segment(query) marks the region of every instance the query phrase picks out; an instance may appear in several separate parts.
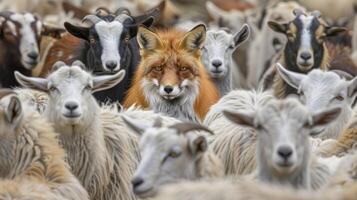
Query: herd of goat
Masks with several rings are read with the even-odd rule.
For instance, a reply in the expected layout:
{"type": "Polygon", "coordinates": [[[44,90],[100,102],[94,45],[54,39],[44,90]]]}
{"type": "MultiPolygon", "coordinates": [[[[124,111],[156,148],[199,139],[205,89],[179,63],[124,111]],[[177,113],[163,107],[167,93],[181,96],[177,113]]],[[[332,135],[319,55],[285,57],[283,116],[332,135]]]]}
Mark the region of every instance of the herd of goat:
{"type": "Polygon", "coordinates": [[[236,10],[227,11],[221,7],[232,6],[225,1],[203,1],[210,20],[193,16],[200,14],[190,10],[190,0],[178,7],[175,0],[165,0],[154,6],[143,0],[113,0],[93,1],[58,0],[14,1],[2,0],[0,6],[0,50],[0,200],[129,200],[142,199],[165,200],[299,200],[357,200],[357,112],[355,108],[357,92],[357,6],[356,1],[304,1],[252,0],[242,1],[236,10]],[[333,12],[333,2],[341,3],[333,12]],[[348,12],[354,6],[356,11],[348,12]]]}

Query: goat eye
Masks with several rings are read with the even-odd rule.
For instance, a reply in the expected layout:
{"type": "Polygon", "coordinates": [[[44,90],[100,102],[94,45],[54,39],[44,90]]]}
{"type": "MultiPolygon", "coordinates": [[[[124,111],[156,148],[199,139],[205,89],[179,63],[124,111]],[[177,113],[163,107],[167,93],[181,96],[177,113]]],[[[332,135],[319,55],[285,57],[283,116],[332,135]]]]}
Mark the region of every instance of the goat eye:
{"type": "Polygon", "coordinates": [[[93,88],[89,85],[88,84],[85,88],[84,86],[84,90],[91,90],[93,88]]]}
{"type": "Polygon", "coordinates": [[[231,45],[227,48],[230,49],[234,49],[234,47],[235,46],[231,45]]]}
{"type": "Polygon", "coordinates": [[[130,40],[130,38],[128,34],[124,39],[124,42],[128,43],[130,40]]]}
{"type": "Polygon", "coordinates": [[[56,87],[52,86],[49,88],[50,93],[51,92],[56,92],[58,89],[56,87]]]}
{"type": "Polygon", "coordinates": [[[344,99],[345,98],[340,95],[337,96],[333,98],[339,101],[343,101],[344,99]]]}
{"type": "Polygon", "coordinates": [[[176,158],[180,156],[181,154],[181,152],[177,151],[171,151],[168,156],[174,158],[176,158]]]}
{"type": "Polygon", "coordinates": [[[90,38],[90,43],[93,44],[96,42],[94,38],[90,38]]]}

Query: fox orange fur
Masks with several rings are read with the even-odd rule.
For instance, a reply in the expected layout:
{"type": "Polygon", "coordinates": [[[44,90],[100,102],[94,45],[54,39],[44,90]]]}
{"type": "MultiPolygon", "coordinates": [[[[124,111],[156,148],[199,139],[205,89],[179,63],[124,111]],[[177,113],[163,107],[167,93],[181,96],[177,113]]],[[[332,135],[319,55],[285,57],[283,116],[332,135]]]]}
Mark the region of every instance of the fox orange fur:
{"type": "MultiPolygon", "coordinates": [[[[132,105],[137,105],[146,108],[150,107],[155,110],[160,110],[159,106],[165,106],[169,107],[175,103],[172,114],[170,108],[166,108],[169,113],[163,113],[182,119],[191,120],[187,113],[182,116],[176,112],[186,109],[184,107],[191,103],[192,105],[191,112],[193,109],[195,114],[198,118],[203,119],[211,106],[219,100],[219,94],[217,89],[211,81],[204,67],[201,63],[201,48],[205,39],[205,28],[202,24],[198,26],[186,33],[175,30],[153,32],[141,26],[137,37],[141,50],[141,62],[135,74],[134,79],[124,102],[124,107],[129,107],[132,105]]],[[[187,107],[187,112],[191,108],[187,107]]]]}

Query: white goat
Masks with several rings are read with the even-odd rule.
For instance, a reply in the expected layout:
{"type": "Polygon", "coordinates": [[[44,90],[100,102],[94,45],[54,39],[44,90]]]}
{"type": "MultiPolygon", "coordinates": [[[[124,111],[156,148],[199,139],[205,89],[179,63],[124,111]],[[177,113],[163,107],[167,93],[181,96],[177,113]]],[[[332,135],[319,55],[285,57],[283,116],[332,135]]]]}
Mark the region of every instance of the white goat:
{"type": "Polygon", "coordinates": [[[207,31],[205,44],[204,44],[202,52],[202,62],[209,73],[216,86],[219,90],[221,96],[224,96],[234,88],[242,88],[245,83],[244,77],[241,73],[236,63],[232,59],[232,54],[237,48],[240,44],[248,39],[250,33],[248,25],[244,24],[239,32],[232,34],[228,33],[224,30],[215,30],[211,29],[207,31]]]}
{"type": "Polygon", "coordinates": [[[216,154],[222,159],[225,169],[225,174],[237,175],[251,173],[255,168],[255,146],[251,144],[256,142],[256,135],[253,129],[245,127],[239,126],[231,122],[222,115],[222,110],[234,110],[251,113],[256,111],[260,107],[264,105],[273,98],[272,94],[268,92],[260,92],[241,90],[237,90],[231,92],[219,100],[219,102],[212,106],[203,123],[212,130],[216,135],[212,137],[213,141],[211,147],[216,154]]]}
{"type": "MultiPolygon", "coordinates": [[[[49,199],[54,196],[59,199],[70,199],[75,200],[88,199],[88,194],[75,177],[71,173],[69,167],[65,162],[65,153],[58,143],[55,132],[48,122],[36,112],[26,106],[22,105],[18,97],[14,95],[14,91],[7,91],[1,90],[0,93],[1,98],[0,103],[0,181],[12,180],[16,183],[28,188],[35,187],[47,186],[46,192],[42,195],[49,199]],[[24,183],[24,179],[28,181],[24,183]]],[[[28,189],[28,192],[23,191],[22,196],[29,198],[33,195],[33,191],[28,189]]],[[[8,192],[12,192],[1,187],[0,191],[0,196],[8,192]]]]}
{"type": "Polygon", "coordinates": [[[49,94],[48,106],[44,113],[49,121],[53,123],[55,130],[60,133],[59,137],[62,144],[67,153],[67,160],[74,174],[88,191],[91,199],[99,200],[120,199],[125,200],[136,199],[131,189],[130,179],[136,167],[139,157],[136,136],[126,128],[116,110],[117,109],[101,109],[92,94],[94,92],[109,88],[119,83],[126,72],[121,71],[113,75],[106,75],[94,77],[89,73],[85,72],[83,63],[76,61],[70,67],[61,62],[56,63],[54,67],[58,69],[45,79],[41,78],[32,78],[16,73],[17,80],[24,86],[40,90],[49,94]]]}
{"type": "Polygon", "coordinates": [[[323,139],[333,138],[337,138],[345,128],[347,128],[348,123],[353,113],[352,106],[356,97],[357,81],[357,77],[352,80],[346,80],[347,73],[340,71],[323,71],[319,69],[315,69],[307,74],[299,73],[288,70],[279,64],[276,64],[277,70],[284,81],[292,87],[298,90],[298,94],[302,102],[312,111],[322,110],[332,106],[338,106],[342,108],[342,112],[336,120],[323,129],[317,131],[323,132],[318,136],[323,139]]]}
{"type": "Polygon", "coordinates": [[[162,125],[162,118],[157,118],[153,125],[138,120],[134,120],[128,117],[123,117],[124,121],[141,136],[140,145],[142,159],[132,180],[133,188],[135,194],[142,198],[153,197],[160,186],[182,180],[195,180],[204,178],[223,177],[223,166],[220,160],[211,151],[207,150],[208,146],[206,139],[203,135],[196,134],[189,131],[199,130],[211,133],[211,131],[201,125],[185,122],[180,122],[167,127],[162,125]]]}
{"type": "Polygon", "coordinates": [[[316,189],[327,182],[330,172],[327,166],[311,165],[312,161],[310,150],[309,135],[320,134],[313,129],[320,129],[337,118],[341,111],[340,108],[325,109],[318,112],[311,113],[296,98],[289,98],[285,100],[272,100],[264,106],[260,108],[255,112],[241,112],[223,111],[224,116],[236,124],[249,127],[256,130],[257,138],[256,161],[257,159],[257,178],[264,182],[285,185],[289,185],[295,188],[299,188],[308,189],[312,188],[316,189]],[[315,169],[310,167],[317,167],[315,169]]]}

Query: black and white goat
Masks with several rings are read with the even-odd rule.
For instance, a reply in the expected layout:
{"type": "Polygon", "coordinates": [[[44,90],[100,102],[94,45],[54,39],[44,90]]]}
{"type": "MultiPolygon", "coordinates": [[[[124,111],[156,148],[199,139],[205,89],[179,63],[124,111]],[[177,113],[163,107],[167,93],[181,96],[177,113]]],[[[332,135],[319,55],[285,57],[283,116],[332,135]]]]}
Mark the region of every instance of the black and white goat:
{"type": "Polygon", "coordinates": [[[126,73],[123,82],[110,89],[95,93],[94,95],[99,102],[114,101],[121,101],[130,85],[131,79],[134,73],[140,59],[140,55],[136,38],[138,26],[142,24],[149,27],[154,21],[153,17],[158,16],[159,9],[153,9],[143,15],[135,17],[130,16],[130,12],[125,9],[120,9],[114,13],[110,13],[105,10],[96,14],[86,16],[83,20],[91,25],[87,27],[76,26],[66,22],[65,27],[71,35],[67,35],[53,45],[45,62],[45,72],[41,74],[45,76],[54,63],[58,60],[62,60],[66,63],[71,63],[76,60],[82,61],[88,69],[96,75],[105,74],[112,74],[121,69],[125,69],[126,73]]]}
{"type": "MultiPolygon", "coordinates": [[[[301,10],[294,10],[295,19],[287,23],[278,23],[273,21],[269,21],[268,24],[274,31],[285,34],[288,39],[279,61],[288,69],[295,72],[306,73],[316,68],[327,69],[334,68],[339,66],[331,66],[331,61],[339,58],[337,57],[332,58],[329,53],[330,49],[334,47],[332,46],[328,48],[326,44],[326,37],[335,36],[340,33],[345,31],[347,29],[340,27],[331,27],[326,24],[320,16],[320,12],[316,11],[307,14],[302,12],[301,10]]],[[[270,70],[263,76],[263,85],[266,87],[273,82],[273,88],[275,96],[281,98],[285,97],[289,94],[296,93],[296,89],[293,88],[286,84],[275,70],[270,70]]],[[[274,65],[270,67],[273,69],[274,65]]]]}
{"type": "Polygon", "coordinates": [[[59,36],[61,29],[54,29],[44,25],[38,17],[29,13],[16,13],[8,11],[4,11],[0,13],[0,71],[1,69],[0,78],[0,88],[9,88],[19,86],[19,85],[14,76],[14,71],[19,71],[24,74],[31,75],[31,70],[36,67],[40,59],[39,48],[42,36],[45,35],[59,36]]]}

